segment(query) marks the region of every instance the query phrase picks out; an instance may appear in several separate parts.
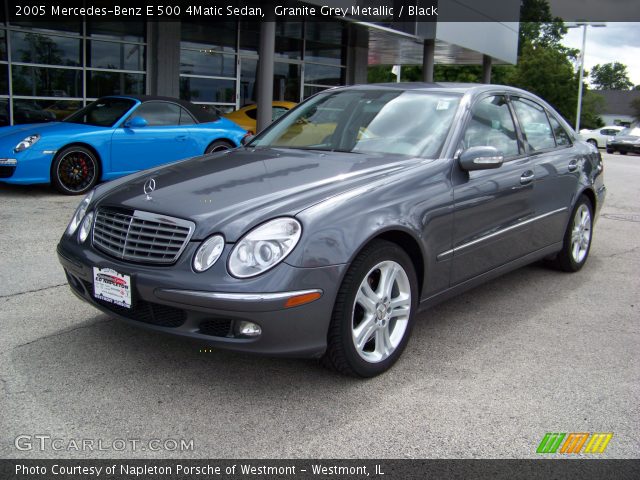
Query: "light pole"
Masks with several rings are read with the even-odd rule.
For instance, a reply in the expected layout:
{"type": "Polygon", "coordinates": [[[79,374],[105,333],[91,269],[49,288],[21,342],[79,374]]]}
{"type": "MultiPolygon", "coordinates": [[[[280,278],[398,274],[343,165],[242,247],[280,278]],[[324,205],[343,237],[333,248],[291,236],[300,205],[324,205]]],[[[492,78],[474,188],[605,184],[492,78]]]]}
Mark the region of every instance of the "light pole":
{"type": "Polygon", "coordinates": [[[605,27],[606,23],[584,22],[578,22],[571,25],[565,25],[569,28],[575,28],[582,27],[583,31],[582,42],[582,46],[580,55],[579,79],[577,109],[575,128],[576,132],[579,132],[580,126],[581,107],[582,99],[583,86],[584,64],[586,45],[587,26],[598,27],[605,27]]]}

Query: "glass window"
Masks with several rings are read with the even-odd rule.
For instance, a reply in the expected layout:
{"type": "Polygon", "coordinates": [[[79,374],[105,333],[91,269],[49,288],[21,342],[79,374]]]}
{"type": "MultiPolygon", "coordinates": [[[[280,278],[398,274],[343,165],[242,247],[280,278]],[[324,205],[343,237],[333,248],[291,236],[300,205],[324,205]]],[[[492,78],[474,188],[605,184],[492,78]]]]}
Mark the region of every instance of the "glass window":
{"type": "Polygon", "coordinates": [[[179,124],[182,125],[191,125],[196,123],[191,114],[184,108],[180,107],[180,120],[179,124]]]}
{"type": "Polygon", "coordinates": [[[145,38],[145,22],[139,21],[134,21],[129,18],[124,22],[113,22],[93,21],[89,20],[87,24],[87,31],[89,36],[96,38],[140,42],[144,42],[145,38]]]}
{"type": "Polygon", "coordinates": [[[215,79],[184,77],[180,77],[180,97],[186,100],[208,102],[231,103],[235,101],[235,80],[215,79]]]}
{"type": "Polygon", "coordinates": [[[143,94],[145,90],[145,75],[141,74],[95,71],[87,71],[87,97],[99,97],[107,95],[126,94],[143,94]]]}
{"type": "Polygon", "coordinates": [[[571,145],[571,141],[570,137],[566,131],[561,125],[553,116],[549,115],[549,118],[555,135],[556,143],[559,146],[571,145]]]}
{"type": "Polygon", "coordinates": [[[11,43],[12,61],[16,62],[31,63],[61,66],[81,66],[80,48],[81,40],[77,38],[55,36],[30,32],[26,33],[14,31],[11,32],[11,43]]]}
{"type": "Polygon", "coordinates": [[[240,22],[240,51],[244,53],[257,53],[258,49],[260,34],[260,22],[240,22]]]}
{"type": "Polygon", "coordinates": [[[6,30],[0,30],[0,60],[6,61],[7,59],[6,38],[6,30]]]}
{"type": "Polygon", "coordinates": [[[137,44],[132,44],[96,41],[87,41],[87,48],[88,53],[87,64],[90,67],[109,69],[132,70],[143,71],[145,67],[145,46],[137,44]]]}
{"type": "Polygon", "coordinates": [[[456,95],[432,94],[413,92],[366,90],[348,90],[323,93],[315,97],[289,114],[277,124],[257,137],[252,146],[271,146],[319,150],[392,154],[433,158],[438,156],[455,115],[460,97],[456,95]]]}
{"type": "Polygon", "coordinates": [[[0,64],[0,95],[8,95],[9,91],[8,86],[8,65],[4,64],[0,64]]]}
{"type": "Polygon", "coordinates": [[[290,110],[284,107],[274,106],[272,108],[272,121],[275,121],[289,111],[290,110]]]}
{"type": "Polygon", "coordinates": [[[302,48],[303,44],[302,37],[302,22],[276,22],[275,53],[278,56],[294,59],[300,59],[302,54],[302,48]]]}
{"type": "Polygon", "coordinates": [[[181,23],[181,48],[202,49],[210,49],[235,53],[237,40],[237,23],[233,21],[217,22],[214,24],[196,20],[183,20],[181,23]]]}
{"type": "Polygon", "coordinates": [[[519,154],[519,148],[513,119],[504,96],[490,96],[479,101],[473,106],[471,119],[466,128],[463,138],[463,148],[478,146],[493,146],[506,157],[514,156],[519,154]]]}
{"type": "Polygon", "coordinates": [[[182,49],[180,53],[180,73],[185,74],[205,75],[209,76],[232,77],[236,76],[236,56],[227,54],[218,53],[210,49],[190,50],[182,49]]]}
{"type": "Polygon", "coordinates": [[[546,113],[542,107],[525,99],[514,99],[513,104],[518,117],[527,148],[532,151],[538,151],[555,147],[555,140],[546,113]]]}
{"type": "Polygon", "coordinates": [[[258,119],[257,118],[257,108],[250,108],[246,110],[245,113],[248,117],[254,120],[258,119]]]}
{"type": "Polygon", "coordinates": [[[139,116],[144,118],[147,122],[149,126],[175,126],[180,124],[181,109],[178,105],[166,102],[146,102],[139,106],[131,115],[131,117],[135,117],[139,116]]]}
{"type": "Polygon", "coordinates": [[[306,23],[305,61],[320,63],[339,65],[346,63],[345,59],[346,31],[343,23],[338,20],[333,22],[310,22],[306,23]]]}
{"type": "Polygon", "coordinates": [[[344,69],[340,67],[305,63],[305,77],[304,79],[305,83],[318,84],[322,85],[335,86],[340,85],[344,83],[344,69]]]}
{"type": "Polygon", "coordinates": [[[20,124],[39,123],[56,121],[56,118],[54,114],[46,109],[44,102],[33,100],[25,100],[17,99],[13,101],[14,114],[14,124],[20,124]]]}
{"type": "Polygon", "coordinates": [[[105,98],[93,102],[70,116],[64,120],[66,122],[108,127],[112,126],[126,113],[135,105],[135,101],[130,99],[122,98],[105,98]]]}
{"type": "Polygon", "coordinates": [[[82,97],[82,71],[73,69],[60,69],[41,67],[13,66],[12,71],[13,92],[15,95],[34,96],[63,97],[82,97]]]}
{"type": "Polygon", "coordinates": [[[15,11],[10,11],[10,17],[11,25],[32,29],[42,30],[55,33],[66,33],[80,35],[82,31],[82,21],[79,19],[66,20],[61,19],[49,20],[38,19],[29,21],[15,16],[15,11]]]}
{"type": "Polygon", "coordinates": [[[304,97],[305,99],[313,95],[322,91],[327,90],[325,89],[329,87],[313,86],[305,85],[304,88],[304,97]]]}
{"type": "Polygon", "coordinates": [[[257,74],[257,60],[244,58],[241,58],[240,93],[239,91],[240,99],[240,105],[242,106],[256,102],[257,100],[255,89],[257,74]]]}
{"type": "Polygon", "coordinates": [[[273,100],[298,102],[300,95],[300,64],[292,64],[276,62],[274,63],[273,100]]]}
{"type": "Polygon", "coordinates": [[[9,100],[5,98],[0,98],[0,126],[7,126],[10,124],[9,107],[9,100]]]}

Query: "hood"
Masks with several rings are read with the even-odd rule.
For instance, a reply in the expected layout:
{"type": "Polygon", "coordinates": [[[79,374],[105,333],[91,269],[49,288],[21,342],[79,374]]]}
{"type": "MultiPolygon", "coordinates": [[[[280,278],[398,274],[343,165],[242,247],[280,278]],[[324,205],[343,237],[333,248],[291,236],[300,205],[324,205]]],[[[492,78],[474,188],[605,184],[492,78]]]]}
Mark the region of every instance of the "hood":
{"type": "Polygon", "coordinates": [[[193,239],[200,240],[213,233],[222,232],[228,242],[234,242],[251,227],[278,216],[294,216],[303,209],[351,189],[423,163],[425,159],[408,159],[404,157],[287,149],[269,149],[259,150],[237,149],[223,154],[199,157],[144,172],[114,186],[99,196],[98,204],[120,206],[192,220],[197,226],[193,239]],[[155,180],[155,189],[148,200],[144,192],[144,183],[151,178],[155,180]]]}
{"type": "Polygon", "coordinates": [[[107,129],[110,127],[98,127],[90,125],[79,124],[68,122],[49,122],[47,123],[42,123],[18,125],[5,127],[0,128],[0,139],[5,140],[14,138],[17,139],[16,143],[20,141],[28,135],[39,134],[43,137],[46,135],[63,133],[65,135],[94,131],[97,129],[107,129]]]}

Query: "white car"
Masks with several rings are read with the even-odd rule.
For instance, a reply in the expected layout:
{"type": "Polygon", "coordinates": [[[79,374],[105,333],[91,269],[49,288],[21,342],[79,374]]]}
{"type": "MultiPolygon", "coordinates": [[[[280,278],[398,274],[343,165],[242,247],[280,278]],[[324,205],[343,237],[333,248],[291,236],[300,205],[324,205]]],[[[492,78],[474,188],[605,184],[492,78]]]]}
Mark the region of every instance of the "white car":
{"type": "Polygon", "coordinates": [[[592,130],[584,129],[580,130],[579,134],[581,138],[597,147],[604,148],[609,140],[610,140],[626,127],[613,125],[611,126],[607,126],[597,129],[592,130]]]}

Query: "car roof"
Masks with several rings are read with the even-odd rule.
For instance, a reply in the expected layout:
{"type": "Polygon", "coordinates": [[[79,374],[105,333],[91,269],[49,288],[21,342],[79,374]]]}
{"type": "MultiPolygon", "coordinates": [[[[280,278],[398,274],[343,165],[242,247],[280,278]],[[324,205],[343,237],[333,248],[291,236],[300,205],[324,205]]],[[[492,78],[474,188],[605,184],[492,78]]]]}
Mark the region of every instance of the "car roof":
{"type": "Polygon", "coordinates": [[[188,101],[171,97],[146,95],[132,95],[126,94],[124,95],[109,95],[100,98],[128,98],[136,100],[142,103],[153,101],[164,101],[178,104],[188,110],[199,123],[203,123],[212,122],[218,120],[220,116],[205,110],[199,106],[188,101]]]}
{"type": "Polygon", "coordinates": [[[408,91],[443,92],[449,92],[461,94],[470,93],[479,94],[477,93],[499,91],[516,93],[529,96],[536,96],[528,92],[521,89],[504,85],[492,84],[467,83],[445,82],[423,83],[425,82],[401,82],[397,83],[387,83],[367,84],[344,87],[338,87],[335,89],[384,89],[408,91]]]}

